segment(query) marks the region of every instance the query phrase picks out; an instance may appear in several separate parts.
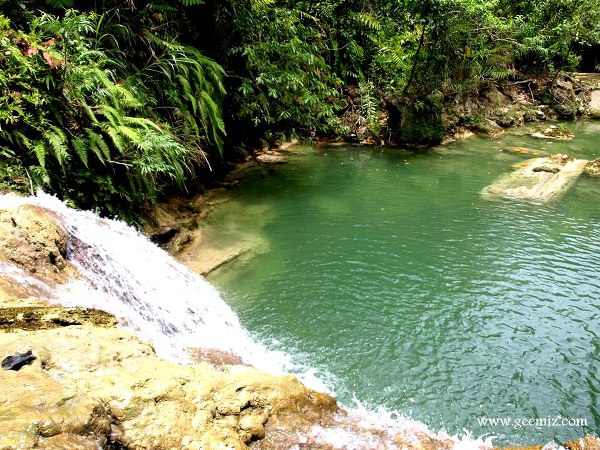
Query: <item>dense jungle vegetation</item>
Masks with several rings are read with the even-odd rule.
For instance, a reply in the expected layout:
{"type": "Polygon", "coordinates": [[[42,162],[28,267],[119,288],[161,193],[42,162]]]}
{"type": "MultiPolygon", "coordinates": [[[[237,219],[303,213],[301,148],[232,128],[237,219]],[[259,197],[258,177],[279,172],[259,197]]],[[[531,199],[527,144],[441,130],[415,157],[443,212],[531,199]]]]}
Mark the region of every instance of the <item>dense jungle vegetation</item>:
{"type": "MultiPolygon", "coordinates": [[[[41,186],[80,207],[95,209],[103,214],[139,222],[164,193],[187,189],[218,160],[240,158],[240,143],[254,144],[262,137],[272,141],[285,136],[338,135],[355,131],[365,138],[385,137],[389,104],[403,105],[408,122],[416,120],[422,126],[435,125],[448,105],[474,95],[483,87],[507,79],[517,82],[527,73],[550,78],[583,65],[594,70],[600,61],[600,0],[420,0],[334,0],[312,1],[264,0],[28,0],[22,1],[0,0],[0,169],[2,186],[29,191],[41,186]]],[[[434,126],[432,142],[442,136],[434,126]]]]}

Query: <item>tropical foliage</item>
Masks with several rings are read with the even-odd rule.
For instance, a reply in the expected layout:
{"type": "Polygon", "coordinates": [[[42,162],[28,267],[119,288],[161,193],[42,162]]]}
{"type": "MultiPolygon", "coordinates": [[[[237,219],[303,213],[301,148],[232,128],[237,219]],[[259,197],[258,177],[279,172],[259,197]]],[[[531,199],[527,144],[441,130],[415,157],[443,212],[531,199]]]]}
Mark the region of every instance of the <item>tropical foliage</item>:
{"type": "Polygon", "coordinates": [[[29,177],[29,186],[46,188],[81,206],[97,208],[102,213],[135,218],[139,209],[149,207],[156,202],[158,192],[167,187],[185,188],[187,179],[199,161],[205,158],[203,147],[209,145],[221,150],[224,131],[220,102],[223,94],[222,69],[195,49],[161,39],[148,31],[145,36],[154,54],[143,68],[130,64],[126,51],[110,28],[108,16],[68,10],[61,19],[49,14],[42,14],[34,19],[28,32],[14,31],[6,17],[0,15],[0,104],[0,151],[11,158],[14,167],[29,177]]]}
{"type": "Polygon", "coordinates": [[[20,185],[27,190],[43,187],[78,205],[97,209],[103,213],[138,220],[164,193],[188,187],[199,169],[228,156],[228,149],[237,144],[294,135],[357,133],[360,139],[373,140],[383,137],[390,101],[404,105],[404,123],[428,128],[432,143],[440,136],[439,118],[448,106],[504,79],[518,80],[523,72],[555,78],[561,70],[576,70],[584,55],[594,55],[600,48],[600,7],[597,0],[543,0],[534,3],[522,0],[425,0],[421,1],[345,0],[302,1],[280,0],[230,0],[218,3],[199,0],[105,0],[87,3],[70,0],[0,1],[0,166],[3,183],[20,185]]]}

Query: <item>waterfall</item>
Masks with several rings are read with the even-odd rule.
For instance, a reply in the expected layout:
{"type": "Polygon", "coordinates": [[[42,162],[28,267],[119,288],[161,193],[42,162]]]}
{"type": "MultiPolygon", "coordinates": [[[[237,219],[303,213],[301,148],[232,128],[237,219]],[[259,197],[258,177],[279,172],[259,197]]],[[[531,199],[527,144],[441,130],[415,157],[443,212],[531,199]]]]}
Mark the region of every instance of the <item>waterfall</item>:
{"type": "MultiPolygon", "coordinates": [[[[283,355],[271,352],[251,339],[232,310],[226,305],[212,285],[173,258],[134,229],[120,221],[101,218],[91,212],[71,209],[58,199],[39,191],[36,197],[21,198],[4,195],[0,206],[15,207],[26,204],[38,206],[54,213],[70,235],[67,250],[67,259],[79,270],[80,278],[60,288],[53,298],[62,305],[98,308],[116,316],[122,327],[132,330],[137,336],[152,343],[160,356],[181,362],[189,362],[185,348],[201,347],[234,353],[247,363],[261,369],[277,373],[284,369],[283,355]]],[[[19,274],[22,282],[25,274],[19,274]]]]}
{"type": "MultiPolygon", "coordinates": [[[[214,287],[122,221],[100,218],[92,212],[71,209],[58,199],[39,191],[35,197],[0,196],[0,208],[15,208],[22,205],[34,205],[52,212],[68,232],[67,259],[79,270],[80,278],[58,288],[47,285],[12,265],[0,262],[0,272],[44,298],[48,298],[62,305],[96,308],[111,313],[119,319],[120,325],[140,337],[153,343],[158,355],[177,362],[188,362],[187,348],[201,347],[234,353],[247,363],[257,368],[274,373],[286,371],[290,366],[287,355],[269,350],[253,340],[243,328],[234,312],[223,301],[214,287]]],[[[357,402],[357,407],[345,409],[327,426],[315,425],[306,433],[315,445],[331,448],[396,448],[392,438],[397,435],[411,436],[421,434],[434,437],[449,438],[456,450],[490,450],[492,439],[472,439],[468,434],[462,438],[433,433],[421,422],[380,409],[372,411],[357,402]]],[[[309,370],[298,377],[308,386],[321,391],[328,391],[322,381],[309,370]]],[[[307,438],[298,430],[299,443],[307,438]]]]}

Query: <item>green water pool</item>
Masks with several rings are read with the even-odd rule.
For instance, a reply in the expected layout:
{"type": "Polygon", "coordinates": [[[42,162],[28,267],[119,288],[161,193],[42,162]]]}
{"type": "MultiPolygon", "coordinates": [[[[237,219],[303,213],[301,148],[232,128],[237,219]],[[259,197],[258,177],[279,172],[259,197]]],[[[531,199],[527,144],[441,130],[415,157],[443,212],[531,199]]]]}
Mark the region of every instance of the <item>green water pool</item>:
{"type": "Polygon", "coordinates": [[[208,276],[251,334],[271,348],[288,353],[299,372],[311,367],[345,405],[351,405],[357,400],[373,408],[378,406],[412,416],[435,430],[446,429],[449,434],[469,432],[497,436],[496,445],[525,444],[567,440],[600,431],[600,207],[600,180],[581,176],[563,197],[546,205],[480,198],[480,190],[529,156],[508,151],[514,146],[536,149],[549,154],[560,152],[587,159],[600,158],[600,122],[570,125],[577,135],[571,142],[540,142],[523,132],[495,138],[472,138],[421,154],[352,146],[293,148],[287,165],[253,170],[228,201],[211,215],[208,227],[217,230],[236,224],[221,236],[225,240],[255,234],[265,243],[255,255],[227,265],[208,276]],[[537,425],[515,426],[515,420],[560,417],[554,426],[537,425]],[[510,418],[510,425],[483,425],[483,418],[510,418]],[[583,419],[579,424],[562,424],[564,419],[583,419]]]}

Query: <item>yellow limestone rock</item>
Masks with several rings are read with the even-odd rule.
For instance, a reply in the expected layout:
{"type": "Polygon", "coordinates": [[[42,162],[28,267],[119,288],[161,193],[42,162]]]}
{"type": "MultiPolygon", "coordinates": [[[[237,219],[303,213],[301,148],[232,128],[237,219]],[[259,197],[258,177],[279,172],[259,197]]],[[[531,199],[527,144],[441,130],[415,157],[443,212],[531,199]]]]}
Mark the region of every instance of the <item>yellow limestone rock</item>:
{"type": "Polygon", "coordinates": [[[49,445],[47,439],[60,437],[67,442],[84,441],[91,433],[99,440],[116,441],[131,449],[154,449],[219,448],[223,447],[244,449],[251,442],[264,436],[266,421],[276,416],[313,414],[317,418],[321,413],[337,411],[335,398],[307,389],[292,375],[275,376],[244,366],[229,366],[228,370],[217,370],[206,363],[189,366],[182,366],[157,358],[151,346],[119,329],[101,328],[86,325],[47,330],[0,333],[0,356],[32,349],[37,359],[17,372],[6,372],[5,381],[0,386],[0,429],[11,431],[0,436],[0,448],[31,448],[35,445],[49,445]]]}
{"type": "Polygon", "coordinates": [[[75,275],[75,269],[65,260],[68,232],[56,221],[51,212],[38,207],[30,205],[25,205],[12,209],[0,210],[0,260],[8,261],[31,274],[45,280],[50,280],[56,282],[66,282],[68,275],[75,275]]]}
{"type": "Polygon", "coordinates": [[[484,188],[481,193],[484,198],[502,197],[507,198],[544,202],[555,198],[565,191],[573,180],[583,173],[588,161],[571,158],[566,155],[558,154],[545,158],[536,158],[517,165],[517,170],[509,174],[502,176],[491,185],[484,188]]]}
{"type": "Polygon", "coordinates": [[[600,158],[588,162],[585,168],[585,173],[590,176],[596,177],[600,177],[600,158]]]}

